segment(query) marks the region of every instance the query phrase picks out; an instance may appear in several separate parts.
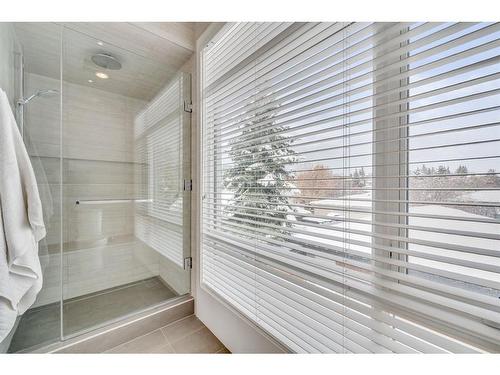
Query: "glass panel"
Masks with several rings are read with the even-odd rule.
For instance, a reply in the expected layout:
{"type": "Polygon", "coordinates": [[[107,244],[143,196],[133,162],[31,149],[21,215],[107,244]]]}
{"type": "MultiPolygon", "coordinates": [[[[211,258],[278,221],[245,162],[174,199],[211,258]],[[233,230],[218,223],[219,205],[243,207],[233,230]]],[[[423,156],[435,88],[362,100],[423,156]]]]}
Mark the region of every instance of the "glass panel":
{"type": "Polygon", "coordinates": [[[61,236],[61,179],[60,138],[61,134],[60,79],[61,28],[55,24],[45,23],[16,23],[12,25],[15,50],[16,64],[14,83],[19,88],[13,96],[17,122],[22,134],[36,177],[44,214],[47,236],[39,242],[39,254],[43,279],[43,285],[34,304],[19,318],[12,332],[9,351],[15,352],[59,340],[61,336],[61,236]],[[23,105],[16,104],[21,97],[25,99],[23,105]]]}
{"type": "Polygon", "coordinates": [[[183,267],[189,247],[185,239],[189,234],[189,209],[185,203],[184,179],[189,175],[189,149],[183,146],[189,143],[190,117],[183,109],[185,99],[189,98],[189,77],[161,62],[145,58],[111,44],[65,28],[63,34],[63,180],[64,204],[63,297],[64,301],[63,332],[66,338],[190,292],[190,272],[183,267]]]}

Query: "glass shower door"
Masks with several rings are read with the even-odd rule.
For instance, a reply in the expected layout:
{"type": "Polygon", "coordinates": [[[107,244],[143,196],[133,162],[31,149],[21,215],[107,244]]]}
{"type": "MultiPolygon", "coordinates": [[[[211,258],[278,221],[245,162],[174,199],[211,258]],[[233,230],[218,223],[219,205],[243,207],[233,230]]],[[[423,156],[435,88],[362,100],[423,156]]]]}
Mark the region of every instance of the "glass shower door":
{"type": "MultiPolygon", "coordinates": [[[[186,111],[185,104],[190,102],[190,75],[179,70],[190,57],[190,52],[178,52],[174,58],[159,61],[139,55],[121,47],[73,30],[71,24],[63,25],[51,23],[17,23],[4,25],[2,37],[13,46],[11,60],[23,56],[24,65],[12,66],[12,80],[25,90],[20,93],[10,93],[12,103],[28,98],[18,114],[18,119],[35,172],[43,206],[47,235],[40,243],[39,252],[43,275],[43,286],[34,305],[17,322],[10,337],[1,345],[12,352],[31,349],[74,336],[160,304],[190,292],[190,270],[185,261],[190,255],[190,113],[186,111]]],[[[109,24],[87,24],[88,29],[105,35],[109,24]]],[[[118,44],[128,42],[122,38],[118,44]]]]}
{"type": "Polygon", "coordinates": [[[15,93],[13,101],[17,105],[13,110],[35,174],[42,205],[44,222],[47,234],[39,243],[38,253],[42,271],[43,284],[35,302],[23,315],[18,318],[7,343],[9,352],[16,352],[58,341],[61,337],[61,229],[63,220],[61,206],[62,171],[61,166],[61,101],[60,96],[61,26],[50,23],[7,23],[13,42],[16,65],[13,80],[19,88],[15,93]]]}
{"type": "Polygon", "coordinates": [[[68,338],[162,303],[190,291],[190,270],[185,265],[185,258],[190,256],[189,235],[189,192],[185,188],[190,172],[190,114],[184,110],[184,102],[190,102],[190,78],[188,74],[166,69],[163,63],[145,58],[119,47],[64,27],[63,36],[63,105],[63,190],[64,194],[63,251],[63,337],[68,338]]]}

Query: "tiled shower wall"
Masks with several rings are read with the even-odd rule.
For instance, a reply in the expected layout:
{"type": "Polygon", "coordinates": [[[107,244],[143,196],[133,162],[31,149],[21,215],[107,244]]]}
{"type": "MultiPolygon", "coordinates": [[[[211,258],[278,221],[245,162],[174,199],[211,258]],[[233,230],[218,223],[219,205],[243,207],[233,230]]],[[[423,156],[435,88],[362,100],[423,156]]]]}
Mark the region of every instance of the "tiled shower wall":
{"type": "MultiPolygon", "coordinates": [[[[26,115],[26,128],[31,140],[30,155],[38,155],[43,168],[38,168],[37,176],[47,216],[46,221],[49,227],[46,246],[41,246],[45,283],[37,301],[37,306],[57,301],[60,297],[60,228],[62,224],[63,249],[63,292],[66,299],[121,285],[154,276],[160,275],[160,255],[134,237],[134,204],[115,204],[84,206],[75,204],[76,200],[130,199],[137,198],[134,180],[133,120],[137,112],[147,104],[143,101],[75,84],[63,82],[63,125],[61,138],[60,110],[59,98],[41,98],[32,102],[26,115]],[[61,221],[60,194],[60,170],[62,166],[63,221],[61,221]],[[61,139],[63,145],[61,166],[59,158],[61,139]]],[[[33,74],[26,74],[26,93],[42,88],[59,88],[59,80],[33,74]]]]}
{"type": "Polygon", "coordinates": [[[17,69],[18,65],[15,60],[16,58],[16,54],[21,50],[16,38],[13,26],[9,23],[0,23],[0,88],[5,91],[13,108],[16,100],[17,91],[16,82],[17,69]]]}

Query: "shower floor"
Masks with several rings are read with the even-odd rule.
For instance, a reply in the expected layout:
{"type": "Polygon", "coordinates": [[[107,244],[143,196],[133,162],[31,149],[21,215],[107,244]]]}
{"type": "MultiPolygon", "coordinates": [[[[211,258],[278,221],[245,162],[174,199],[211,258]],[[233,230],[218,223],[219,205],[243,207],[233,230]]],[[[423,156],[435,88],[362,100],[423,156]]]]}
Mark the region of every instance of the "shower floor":
{"type": "MultiPolygon", "coordinates": [[[[63,316],[63,331],[65,337],[103,324],[111,320],[117,319],[131,313],[145,309],[178,295],[158,277],[152,278],[117,287],[78,297],[64,301],[63,316]]],[[[23,315],[10,345],[9,352],[16,352],[44,343],[58,341],[60,337],[60,303],[54,303],[48,305],[37,307],[29,310],[23,315]]]]}

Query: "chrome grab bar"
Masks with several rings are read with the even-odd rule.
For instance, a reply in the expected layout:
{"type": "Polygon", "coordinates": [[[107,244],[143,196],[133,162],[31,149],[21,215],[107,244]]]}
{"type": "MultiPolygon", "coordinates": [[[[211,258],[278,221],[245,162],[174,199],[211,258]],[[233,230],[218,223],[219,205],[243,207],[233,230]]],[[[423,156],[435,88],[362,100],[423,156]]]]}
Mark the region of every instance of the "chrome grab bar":
{"type": "Polygon", "coordinates": [[[154,201],[151,199],[110,199],[106,200],[78,200],[74,203],[77,205],[93,205],[106,204],[127,203],[151,203],[154,201]]]}

